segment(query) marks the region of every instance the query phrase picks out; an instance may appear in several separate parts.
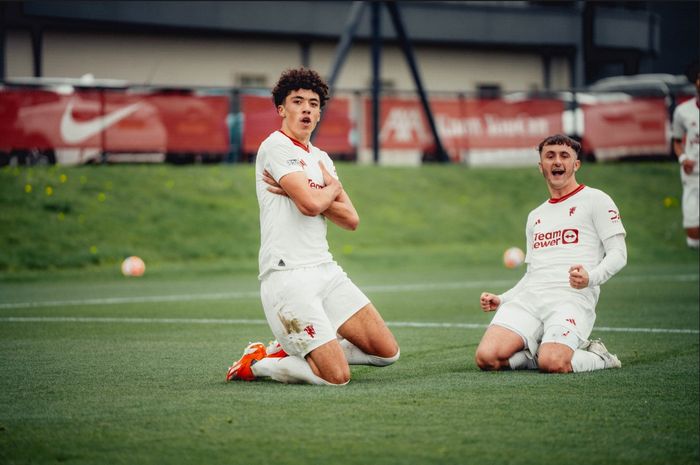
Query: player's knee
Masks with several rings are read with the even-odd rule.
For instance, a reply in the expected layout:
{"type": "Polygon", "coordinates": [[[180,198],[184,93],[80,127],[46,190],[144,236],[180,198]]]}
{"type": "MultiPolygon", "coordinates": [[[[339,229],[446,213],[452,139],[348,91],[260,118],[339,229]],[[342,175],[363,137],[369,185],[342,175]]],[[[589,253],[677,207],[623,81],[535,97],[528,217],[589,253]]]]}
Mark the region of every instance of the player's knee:
{"type": "Polygon", "coordinates": [[[349,372],[346,374],[335,374],[325,377],[321,378],[329,384],[334,385],[343,385],[347,384],[350,380],[350,374],[349,372]]]}
{"type": "Polygon", "coordinates": [[[500,362],[496,356],[492,353],[482,350],[477,350],[475,357],[475,361],[477,365],[481,370],[486,371],[491,371],[500,369],[500,362]]]}
{"type": "Polygon", "coordinates": [[[572,371],[571,362],[568,358],[563,356],[547,355],[540,355],[538,362],[538,367],[541,372],[548,373],[568,373],[572,371]]]}
{"type": "Polygon", "coordinates": [[[326,370],[318,375],[321,378],[329,384],[336,385],[343,385],[348,383],[351,378],[349,366],[345,366],[335,367],[330,370],[326,370]]]}

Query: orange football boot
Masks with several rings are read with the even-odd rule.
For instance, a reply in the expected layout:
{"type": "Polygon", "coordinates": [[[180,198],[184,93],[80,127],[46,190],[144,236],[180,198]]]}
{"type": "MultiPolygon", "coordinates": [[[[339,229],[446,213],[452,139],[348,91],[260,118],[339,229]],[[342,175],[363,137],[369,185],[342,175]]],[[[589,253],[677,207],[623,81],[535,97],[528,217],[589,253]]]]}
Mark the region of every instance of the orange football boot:
{"type": "Polygon", "coordinates": [[[226,382],[236,379],[247,381],[254,381],[256,378],[252,371],[251,367],[254,363],[263,358],[267,355],[265,346],[261,343],[257,342],[255,343],[251,343],[244,349],[243,356],[229,368],[226,378],[226,382]]]}

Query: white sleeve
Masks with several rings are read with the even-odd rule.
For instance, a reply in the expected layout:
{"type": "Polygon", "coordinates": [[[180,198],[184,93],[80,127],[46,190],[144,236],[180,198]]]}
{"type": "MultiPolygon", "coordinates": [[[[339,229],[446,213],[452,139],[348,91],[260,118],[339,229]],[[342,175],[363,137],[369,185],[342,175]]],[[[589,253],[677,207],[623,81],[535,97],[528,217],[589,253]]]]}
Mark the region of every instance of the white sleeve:
{"type": "Polygon", "coordinates": [[[627,252],[624,234],[617,234],[604,240],[603,243],[605,251],[605,256],[601,262],[593,269],[589,271],[589,282],[588,287],[600,286],[607,281],[624,267],[627,261],[627,252]]]}
{"type": "Polygon", "coordinates": [[[595,228],[600,239],[604,243],[609,238],[620,233],[624,236],[626,232],[622,223],[621,215],[618,208],[611,197],[601,191],[599,191],[595,201],[595,205],[592,211],[592,217],[595,228]]]}
{"type": "Polygon", "coordinates": [[[672,120],[672,138],[675,139],[682,140],[685,134],[685,130],[679,108],[681,106],[677,106],[674,112],[672,120]]]}
{"type": "Polygon", "coordinates": [[[277,144],[269,149],[269,153],[267,157],[267,162],[265,167],[275,180],[278,182],[283,176],[292,172],[304,171],[299,159],[291,145],[281,144],[277,144]]]}

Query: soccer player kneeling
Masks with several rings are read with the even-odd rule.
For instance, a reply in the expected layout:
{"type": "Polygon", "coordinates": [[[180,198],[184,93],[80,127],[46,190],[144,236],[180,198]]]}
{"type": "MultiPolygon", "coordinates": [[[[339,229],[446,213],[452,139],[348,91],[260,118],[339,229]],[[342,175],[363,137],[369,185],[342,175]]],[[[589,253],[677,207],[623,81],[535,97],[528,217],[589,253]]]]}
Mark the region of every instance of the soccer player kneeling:
{"type": "Polygon", "coordinates": [[[350,364],[385,366],[392,364],[399,358],[399,346],[375,307],[332,258],[326,237],[327,220],[347,230],[355,230],[359,223],[359,216],[338,177],[330,156],[310,143],[311,135],[321,117],[321,111],[328,98],[328,86],[315,71],[302,68],[283,72],[271,94],[282,126],[261,143],[256,160],[256,189],[260,212],[261,242],[259,261],[262,303],[268,323],[277,340],[267,347],[260,343],[252,343],[245,348],[243,356],[229,368],[226,380],[267,378],[286,383],[305,383],[323,385],[344,385],[350,380],[350,364]]]}
{"type": "Polygon", "coordinates": [[[564,135],[553,135],[539,143],[540,167],[551,197],[528,215],[526,227],[527,250],[526,254],[527,272],[514,287],[500,296],[485,291],[480,298],[481,308],[486,312],[497,310],[476,351],[476,363],[483,370],[516,369],[537,369],[551,373],[579,372],[622,367],[619,359],[608,351],[600,340],[588,341],[596,316],[595,309],[600,291],[599,287],[626,265],[627,255],[624,229],[618,207],[608,195],[601,191],[578,183],[574,175],[580,167],[580,143],[564,135]]]}

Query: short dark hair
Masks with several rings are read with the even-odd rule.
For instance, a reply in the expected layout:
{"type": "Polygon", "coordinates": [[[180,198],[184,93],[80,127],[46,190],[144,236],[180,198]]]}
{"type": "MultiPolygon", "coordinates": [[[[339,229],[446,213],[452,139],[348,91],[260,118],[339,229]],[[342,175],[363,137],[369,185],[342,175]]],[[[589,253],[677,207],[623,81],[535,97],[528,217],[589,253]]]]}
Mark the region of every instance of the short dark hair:
{"type": "Polygon", "coordinates": [[[543,147],[547,145],[565,145],[572,148],[575,152],[578,159],[580,159],[581,148],[581,144],[577,141],[565,135],[561,134],[555,134],[544,139],[538,146],[538,152],[541,156],[543,147]]]}
{"type": "Polygon", "coordinates": [[[298,69],[288,69],[282,73],[272,92],[273,99],[275,106],[283,105],[286,98],[291,92],[301,89],[310,90],[318,94],[320,101],[320,106],[323,107],[329,98],[329,88],[326,83],[316,71],[302,67],[298,69]]]}

